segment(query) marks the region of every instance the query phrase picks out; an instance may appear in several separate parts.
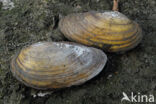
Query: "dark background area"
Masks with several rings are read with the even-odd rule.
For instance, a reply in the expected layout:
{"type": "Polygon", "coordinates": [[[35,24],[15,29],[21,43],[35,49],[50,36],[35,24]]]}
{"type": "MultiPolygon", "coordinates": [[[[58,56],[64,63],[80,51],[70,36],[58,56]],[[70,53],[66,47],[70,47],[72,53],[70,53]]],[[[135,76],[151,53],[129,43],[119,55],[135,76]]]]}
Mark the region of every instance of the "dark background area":
{"type": "MultiPolygon", "coordinates": [[[[93,79],[82,85],[63,89],[56,90],[42,91],[37,90],[27,87],[15,79],[10,71],[10,61],[14,54],[24,46],[40,41],[59,41],[66,40],[63,35],[59,32],[58,27],[58,21],[64,16],[71,13],[82,12],[93,10],[111,10],[112,6],[113,0],[12,0],[15,4],[14,8],[10,10],[3,10],[0,4],[0,104],[121,104],[122,92],[126,92],[129,96],[133,92],[137,94],[139,92],[147,95],[154,94],[156,98],[156,30],[156,0],[120,0],[120,12],[127,16],[131,19],[139,23],[143,30],[143,39],[141,43],[134,49],[123,54],[107,53],[108,57],[108,61],[106,66],[102,72],[98,76],[93,79]],[[41,93],[51,93],[43,97],[34,96],[41,93]]],[[[131,104],[125,101],[123,104],[131,104]]]]}

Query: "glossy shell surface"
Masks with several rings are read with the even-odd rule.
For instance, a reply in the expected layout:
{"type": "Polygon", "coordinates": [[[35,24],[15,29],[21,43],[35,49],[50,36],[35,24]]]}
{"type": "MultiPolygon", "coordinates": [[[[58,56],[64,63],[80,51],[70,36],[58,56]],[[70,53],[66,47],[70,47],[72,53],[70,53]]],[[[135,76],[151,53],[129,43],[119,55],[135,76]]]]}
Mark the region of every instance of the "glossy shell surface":
{"type": "Polygon", "coordinates": [[[12,60],[11,63],[11,71],[16,78],[28,86],[39,89],[60,88],[69,87],[73,85],[79,85],[83,83],[92,78],[101,72],[105,65],[107,60],[107,55],[106,57],[105,53],[98,49],[90,47],[87,47],[79,44],[67,42],[38,42],[22,49],[12,60]]]}
{"type": "Polygon", "coordinates": [[[93,46],[101,48],[109,52],[115,52],[126,51],[131,49],[138,45],[140,42],[142,38],[142,31],[138,24],[135,22],[131,20],[121,13],[116,11],[109,11],[101,12],[91,11],[93,12],[80,13],[70,14],[61,19],[61,20],[59,23],[59,27],[61,31],[69,40],[73,41],[90,46],[93,46]]]}

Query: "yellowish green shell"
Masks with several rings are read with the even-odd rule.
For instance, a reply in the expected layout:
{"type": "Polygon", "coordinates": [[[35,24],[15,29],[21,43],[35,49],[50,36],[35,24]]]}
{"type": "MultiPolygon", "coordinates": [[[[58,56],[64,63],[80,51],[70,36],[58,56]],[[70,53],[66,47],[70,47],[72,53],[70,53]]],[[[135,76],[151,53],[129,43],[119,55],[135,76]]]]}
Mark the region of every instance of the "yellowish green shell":
{"type": "Polygon", "coordinates": [[[107,60],[107,55],[106,57],[105,53],[98,49],[88,47],[74,43],[60,42],[38,42],[22,49],[12,60],[11,63],[11,71],[16,78],[28,86],[30,86],[34,88],[42,89],[57,88],[69,87],[73,85],[78,85],[83,83],[92,78],[101,72],[105,65],[107,60]]]}
{"type": "Polygon", "coordinates": [[[115,52],[126,51],[131,49],[138,45],[140,42],[142,38],[142,31],[138,24],[135,22],[131,20],[124,15],[119,12],[115,11],[111,11],[99,12],[91,11],[93,12],[80,13],[76,13],[63,17],[59,23],[59,27],[61,31],[68,39],[85,45],[98,47],[110,52],[115,52]]]}

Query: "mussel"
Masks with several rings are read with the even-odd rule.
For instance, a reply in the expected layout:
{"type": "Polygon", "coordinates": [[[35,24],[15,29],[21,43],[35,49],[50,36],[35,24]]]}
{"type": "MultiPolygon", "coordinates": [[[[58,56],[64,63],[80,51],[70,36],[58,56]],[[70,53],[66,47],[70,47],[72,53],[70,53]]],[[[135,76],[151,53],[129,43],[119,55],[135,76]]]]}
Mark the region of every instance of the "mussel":
{"type": "Polygon", "coordinates": [[[94,46],[102,49],[109,52],[123,52],[131,49],[138,45],[142,39],[142,31],[138,24],[127,17],[121,13],[117,11],[106,11],[102,12],[93,11],[89,12],[81,13],[76,13],[70,14],[66,16],[60,20],[59,25],[60,30],[69,40],[73,41],[86,45],[90,46],[94,46]]]}
{"type": "Polygon", "coordinates": [[[15,77],[26,85],[34,88],[41,89],[60,88],[69,87],[73,85],[79,85],[94,77],[101,72],[105,65],[107,60],[107,57],[104,52],[100,50],[95,48],[89,47],[74,43],[70,42],[38,42],[24,48],[19,52],[15,55],[11,61],[11,71],[15,77]]]}

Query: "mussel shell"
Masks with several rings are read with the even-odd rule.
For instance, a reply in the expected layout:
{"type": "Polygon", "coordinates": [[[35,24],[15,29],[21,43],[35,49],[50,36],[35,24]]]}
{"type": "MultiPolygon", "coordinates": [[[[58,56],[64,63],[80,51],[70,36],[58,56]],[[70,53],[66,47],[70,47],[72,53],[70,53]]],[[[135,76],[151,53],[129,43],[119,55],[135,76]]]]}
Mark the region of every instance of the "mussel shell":
{"type": "Polygon", "coordinates": [[[11,63],[11,71],[16,78],[28,86],[39,89],[60,88],[69,87],[73,85],[79,85],[83,83],[92,78],[101,72],[105,65],[107,60],[107,55],[106,57],[105,53],[98,49],[90,47],[88,47],[74,43],[66,42],[38,42],[22,49],[12,60],[11,63]]]}
{"type": "Polygon", "coordinates": [[[89,12],[83,13],[78,13],[70,14],[61,19],[59,23],[59,27],[61,31],[69,40],[78,42],[85,45],[98,47],[103,49],[106,51],[111,52],[115,52],[126,51],[131,49],[138,45],[140,42],[142,38],[142,31],[138,24],[127,17],[121,13],[116,11],[110,11],[100,12],[93,11],[89,12]]]}

